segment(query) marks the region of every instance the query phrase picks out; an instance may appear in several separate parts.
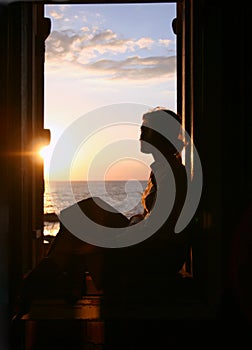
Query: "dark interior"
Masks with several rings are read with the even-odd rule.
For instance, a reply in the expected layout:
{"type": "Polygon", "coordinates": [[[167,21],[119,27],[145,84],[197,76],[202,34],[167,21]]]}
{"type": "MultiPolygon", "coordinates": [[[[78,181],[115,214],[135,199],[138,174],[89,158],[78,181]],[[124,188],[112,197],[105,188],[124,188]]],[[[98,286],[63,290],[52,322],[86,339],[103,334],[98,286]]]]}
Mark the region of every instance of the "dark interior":
{"type": "MultiPolygon", "coordinates": [[[[233,345],[243,349],[250,340],[252,316],[251,295],[252,266],[251,259],[252,210],[251,203],[252,186],[251,167],[251,84],[252,78],[251,53],[251,12],[245,3],[230,4],[224,1],[190,0],[177,1],[178,75],[178,111],[184,115],[186,125],[193,135],[201,160],[204,176],[203,192],[197,212],[197,224],[189,263],[192,274],[191,278],[178,282],[175,290],[166,286],[165,290],[159,291],[159,281],[152,280],[151,288],[142,298],[133,286],[130,292],[131,300],[117,306],[109,293],[105,299],[104,314],[92,321],[81,320],[74,316],[70,319],[43,319],[34,332],[35,322],[20,320],[13,326],[20,286],[23,276],[40,262],[45,253],[43,245],[43,162],[35,163],[30,158],[30,143],[40,137],[48,142],[48,132],[43,126],[44,62],[44,42],[50,31],[50,23],[44,16],[43,1],[1,2],[0,7],[0,101],[1,197],[0,201],[1,221],[0,249],[1,263],[0,307],[1,349],[57,349],[92,349],[102,349],[171,348],[227,346],[233,345]],[[106,341],[100,339],[100,324],[105,327],[106,341]],[[54,336],[50,336],[50,329],[54,329],[54,336]],[[32,343],[35,338],[40,340],[32,343]]],[[[111,275],[107,282],[107,291],[114,283],[111,275]]]]}

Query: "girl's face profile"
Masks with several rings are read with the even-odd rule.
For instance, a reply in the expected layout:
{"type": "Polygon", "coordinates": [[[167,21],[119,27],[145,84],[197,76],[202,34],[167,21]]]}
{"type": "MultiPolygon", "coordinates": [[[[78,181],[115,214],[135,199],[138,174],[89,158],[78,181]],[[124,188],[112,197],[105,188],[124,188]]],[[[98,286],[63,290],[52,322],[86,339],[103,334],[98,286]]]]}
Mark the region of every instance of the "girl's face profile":
{"type": "Polygon", "coordinates": [[[150,128],[143,126],[141,126],[140,143],[141,141],[141,152],[147,154],[148,154],[152,153],[153,147],[151,147],[152,134],[153,134],[152,130],[150,128]]]}

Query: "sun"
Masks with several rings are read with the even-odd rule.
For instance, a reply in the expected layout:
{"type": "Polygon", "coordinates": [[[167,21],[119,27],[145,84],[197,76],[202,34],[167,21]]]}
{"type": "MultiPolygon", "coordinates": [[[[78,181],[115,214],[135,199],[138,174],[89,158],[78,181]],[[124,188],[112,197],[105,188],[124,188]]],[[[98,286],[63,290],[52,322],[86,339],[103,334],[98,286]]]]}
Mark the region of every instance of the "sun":
{"type": "Polygon", "coordinates": [[[43,146],[38,152],[39,156],[44,160],[48,159],[51,154],[51,151],[49,146],[43,146]]]}

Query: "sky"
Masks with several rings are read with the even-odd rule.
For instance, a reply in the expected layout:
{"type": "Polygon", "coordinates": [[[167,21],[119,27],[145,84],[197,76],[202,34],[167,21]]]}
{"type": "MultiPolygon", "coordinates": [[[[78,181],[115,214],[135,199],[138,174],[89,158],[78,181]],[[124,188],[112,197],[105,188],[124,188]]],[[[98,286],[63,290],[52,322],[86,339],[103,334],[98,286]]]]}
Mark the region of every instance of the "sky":
{"type": "Polygon", "coordinates": [[[172,30],[172,21],[176,16],[176,5],[169,3],[139,4],[66,5],[45,5],[45,17],[51,18],[51,33],[45,42],[45,100],[44,127],[51,130],[51,143],[43,152],[45,179],[66,180],[98,180],[114,180],[147,179],[149,174],[149,165],[153,160],[150,155],[145,155],[140,152],[139,131],[143,113],[154,107],[162,106],[176,111],[176,37],[172,30]],[[75,140],[75,128],[77,136],[80,128],[83,133],[83,139],[75,140]],[[70,142],[75,144],[75,148],[69,151],[70,142]],[[73,141],[67,136],[70,132],[73,141]]]}

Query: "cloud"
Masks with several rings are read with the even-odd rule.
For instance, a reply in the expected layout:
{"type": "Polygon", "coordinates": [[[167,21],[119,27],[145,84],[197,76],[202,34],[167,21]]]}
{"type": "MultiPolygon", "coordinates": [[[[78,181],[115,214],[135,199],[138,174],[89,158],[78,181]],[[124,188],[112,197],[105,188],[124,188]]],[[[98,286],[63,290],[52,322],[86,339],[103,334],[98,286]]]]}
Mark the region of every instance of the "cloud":
{"type": "Polygon", "coordinates": [[[53,10],[49,12],[50,16],[54,19],[62,19],[63,18],[63,14],[55,11],[56,10],[53,10]]]}
{"type": "Polygon", "coordinates": [[[165,77],[174,76],[176,65],[176,56],[166,57],[158,56],[154,57],[142,58],[137,56],[133,56],[121,61],[109,60],[99,60],[92,64],[86,65],[85,69],[92,70],[95,75],[104,75],[112,79],[120,79],[141,80],[152,79],[158,77],[165,77]]]}
{"type": "Polygon", "coordinates": [[[176,70],[176,56],[157,56],[145,57],[153,48],[161,46],[167,51],[172,41],[161,39],[155,41],[149,37],[144,37],[136,39],[128,38],[122,38],[110,29],[99,31],[96,29],[85,26],[78,33],[71,30],[59,31],[53,31],[46,41],[46,59],[48,71],[53,71],[67,69],[69,73],[78,70],[83,77],[92,75],[97,78],[101,77],[112,80],[118,79],[141,80],[173,76],[176,70]]]}
{"type": "Polygon", "coordinates": [[[168,47],[172,42],[170,39],[159,39],[158,42],[160,45],[168,47]]]}
{"type": "Polygon", "coordinates": [[[104,30],[104,31],[94,35],[92,39],[90,41],[91,45],[94,44],[98,44],[106,42],[106,41],[109,42],[117,39],[117,36],[112,30],[108,29],[106,30],[104,30]]]}

